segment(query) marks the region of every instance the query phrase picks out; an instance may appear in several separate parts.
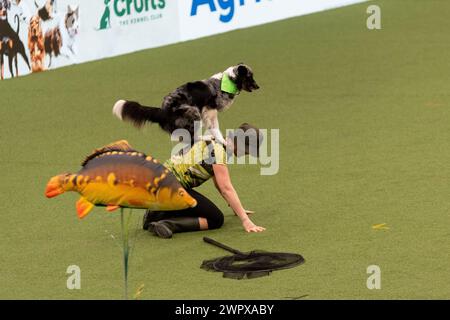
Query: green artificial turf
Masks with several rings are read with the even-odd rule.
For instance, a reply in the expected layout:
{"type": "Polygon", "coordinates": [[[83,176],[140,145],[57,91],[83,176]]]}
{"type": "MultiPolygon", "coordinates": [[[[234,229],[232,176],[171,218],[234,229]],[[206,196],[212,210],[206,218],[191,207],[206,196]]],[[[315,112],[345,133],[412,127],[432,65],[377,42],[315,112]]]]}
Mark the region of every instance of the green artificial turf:
{"type": "Polygon", "coordinates": [[[450,286],[448,279],[450,232],[449,228],[450,130],[450,42],[448,36],[450,2],[442,0],[379,1],[370,2],[381,6],[383,30],[369,31],[366,27],[366,3],[296,18],[198,40],[0,82],[1,138],[0,247],[0,298],[53,299],[114,299],[122,297],[122,274],[119,212],[109,213],[98,207],[83,221],[77,219],[75,209],[76,193],[68,193],[51,200],[44,197],[45,185],[51,176],[64,172],[77,172],[82,159],[93,149],[119,139],[127,139],[133,146],[162,160],[169,156],[171,145],[169,137],[156,126],[148,126],[141,132],[111,116],[112,105],[119,98],[135,99],[150,105],[159,105],[164,95],[186,81],[204,78],[240,61],[250,64],[261,87],[257,93],[242,93],[231,109],[219,115],[222,129],[235,127],[245,120],[262,128],[280,128],[280,170],[276,176],[260,176],[258,166],[231,166],[232,179],[245,207],[256,211],[253,220],[268,229],[260,234],[247,234],[210,183],[198,188],[225,211],[225,226],[219,230],[175,235],[172,240],[159,239],[138,229],[143,212],[136,209],[132,226],[133,249],[130,264],[130,296],[144,283],[141,299],[320,299],[449,298],[450,286]],[[199,268],[201,261],[227,253],[202,242],[202,236],[209,236],[244,251],[256,249],[302,253],[306,260],[305,265],[253,280],[231,280],[199,268]],[[373,263],[381,268],[382,290],[367,290],[367,267],[373,263]],[[73,263],[81,268],[81,290],[68,290],[66,268],[73,263]],[[374,230],[371,226],[385,222],[390,229],[374,230]]]}

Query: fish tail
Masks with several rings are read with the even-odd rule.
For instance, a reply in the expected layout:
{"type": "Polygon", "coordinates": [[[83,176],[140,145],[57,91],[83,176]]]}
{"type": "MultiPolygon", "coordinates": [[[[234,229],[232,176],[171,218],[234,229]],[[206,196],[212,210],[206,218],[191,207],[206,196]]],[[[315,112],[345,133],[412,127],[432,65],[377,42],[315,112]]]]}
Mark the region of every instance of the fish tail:
{"type": "Polygon", "coordinates": [[[77,174],[60,174],[60,175],[52,177],[47,184],[45,194],[47,198],[52,198],[57,196],[67,191],[75,190],[77,186],[76,181],[77,174]]]}

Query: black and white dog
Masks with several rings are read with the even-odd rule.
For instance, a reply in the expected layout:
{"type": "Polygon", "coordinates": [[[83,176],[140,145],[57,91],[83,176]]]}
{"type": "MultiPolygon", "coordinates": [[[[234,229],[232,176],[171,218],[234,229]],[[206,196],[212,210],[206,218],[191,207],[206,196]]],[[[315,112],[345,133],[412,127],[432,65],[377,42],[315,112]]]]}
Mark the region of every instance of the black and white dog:
{"type": "Polygon", "coordinates": [[[187,83],[179,87],[164,98],[161,108],[143,106],[137,102],[131,101],[120,100],[116,102],[113,108],[113,114],[123,121],[128,121],[140,128],[147,122],[158,123],[162,129],[169,133],[177,129],[185,129],[189,131],[192,138],[194,134],[194,121],[201,121],[216,141],[226,145],[226,141],[220,131],[218,119],[218,112],[228,109],[234,101],[236,97],[242,90],[250,92],[259,88],[253,77],[253,72],[250,67],[244,64],[240,64],[235,66],[230,67],[223,72],[214,75],[209,79],[187,83]]]}

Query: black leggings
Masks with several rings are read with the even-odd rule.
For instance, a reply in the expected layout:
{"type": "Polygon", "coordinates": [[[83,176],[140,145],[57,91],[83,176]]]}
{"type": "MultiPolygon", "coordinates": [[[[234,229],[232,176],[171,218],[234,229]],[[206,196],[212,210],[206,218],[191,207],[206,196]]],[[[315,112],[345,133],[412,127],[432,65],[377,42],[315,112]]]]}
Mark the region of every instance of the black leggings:
{"type": "Polygon", "coordinates": [[[201,194],[197,192],[192,189],[185,190],[194,198],[197,200],[197,205],[193,208],[183,209],[185,210],[165,211],[159,220],[170,219],[170,218],[187,216],[190,217],[201,217],[207,219],[208,225],[208,229],[218,229],[223,225],[224,221],[224,216],[220,209],[211,201],[207,198],[201,194]]]}

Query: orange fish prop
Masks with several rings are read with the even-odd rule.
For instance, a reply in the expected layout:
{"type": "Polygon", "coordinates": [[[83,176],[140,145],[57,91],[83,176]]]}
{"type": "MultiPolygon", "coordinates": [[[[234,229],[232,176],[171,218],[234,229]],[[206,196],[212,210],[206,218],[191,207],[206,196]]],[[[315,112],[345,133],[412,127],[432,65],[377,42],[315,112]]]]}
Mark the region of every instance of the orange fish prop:
{"type": "Polygon", "coordinates": [[[79,218],[83,218],[96,206],[106,206],[106,210],[112,211],[120,207],[139,208],[161,211],[179,210],[197,206],[196,200],[189,195],[172,173],[155,159],[133,149],[124,139],[96,150],[82,162],[82,169],[75,174],[66,173],[51,178],[47,185],[45,193],[46,197],[51,198],[59,195],[67,191],[75,191],[81,194],[81,198],[76,202],[76,208],[79,218]]]}

